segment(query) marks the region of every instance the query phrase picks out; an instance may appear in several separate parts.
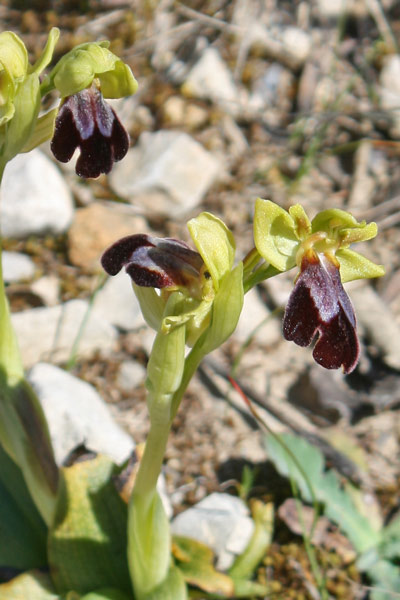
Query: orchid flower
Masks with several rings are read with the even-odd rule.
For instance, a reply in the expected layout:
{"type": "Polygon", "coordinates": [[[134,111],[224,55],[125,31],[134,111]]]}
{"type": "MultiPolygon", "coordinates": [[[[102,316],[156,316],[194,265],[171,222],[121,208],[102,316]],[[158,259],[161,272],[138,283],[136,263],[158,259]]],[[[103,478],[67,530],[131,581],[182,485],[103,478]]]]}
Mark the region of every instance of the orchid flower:
{"type": "Polygon", "coordinates": [[[285,338],[302,346],[307,346],[316,339],[312,357],[322,366],[329,369],[336,369],[342,366],[344,373],[348,374],[355,368],[359,357],[359,346],[356,329],[356,319],[351,302],[342,284],[356,279],[378,277],[384,275],[384,269],[355,251],[349,249],[350,244],[368,240],[377,235],[376,223],[357,222],[351,214],[338,209],[322,210],[311,222],[301,205],[294,205],[287,211],[270,201],[257,199],[254,223],[254,236],[257,249],[262,258],[279,271],[285,271],[297,265],[300,270],[286,308],[283,321],[283,333],[285,338]]]}

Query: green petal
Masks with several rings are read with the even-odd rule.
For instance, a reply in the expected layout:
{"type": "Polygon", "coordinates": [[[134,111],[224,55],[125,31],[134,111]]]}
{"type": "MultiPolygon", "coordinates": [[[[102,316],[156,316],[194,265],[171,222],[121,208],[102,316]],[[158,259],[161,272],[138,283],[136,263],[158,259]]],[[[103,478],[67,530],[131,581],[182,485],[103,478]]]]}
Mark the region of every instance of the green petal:
{"type": "Polygon", "coordinates": [[[296,224],[294,219],[289,213],[279,206],[271,201],[258,198],[256,202],[254,221],[254,237],[257,250],[264,259],[280,271],[285,271],[291,268],[295,265],[295,257],[299,244],[299,240],[296,234],[296,224]]]}
{"type": "Polygon", "coordinates": [[[15,110],[13,100],[14,102],[15,90],[16,86],[12,78],[6,69],[0,72],[0,127],[6,123],[11,120],[14,114],[15,110]]]}
{"type": "Polygon", "coordinates": [[[299,203],[290,207],[288,212],[293,219],[296,224],[296,231],[298,238],[302,239],[307,236],[311,234],[312,228],[311,223],[304,209],[299,203]]]}
{"type": "Polygon", "coordinates": [[[188,222],[188,229],[197,249],[201,256],[212,278],[215,290],[217,291],[221,280],[231,269],[233,265],[235,252],[235,242],[232,233],[220,219],[209,213],[205,212],[188,222]]]}
{"type": "Polygon", "coordinates": [[[59,37],[61,31],[57,28],[53,27],[50,32],[44,49],[40,56],[33,66],[31,67],[30,72],[39,74],[45,69],[52,59],[53,54],[56,43],[57,44],[59,37]]]}
{"type": "Polygon", "coordinates": [[[165,305],[164,301],[154,288],[139,286],[133,283],[132,282],[132,287],[139,302],[143,317],[149,326],[157,332],[161,326],[165,305]]]}
{"type": "Polygon", "coordinates": [[[0,62],[2,66],[9,74],[14,79],[20,79],[26,75],[28,66],[28,56],[26,48],[21,39],[15,34],[9,31],[6,31],[0,34],[0,62]]]}
{"type": "Polygon", "coordinates": [[[358,253],[348,249],[341,249],[336,252],[336,256],[340,264],[340,273],[343,284],[344,283],[358,279],[381,277],[386,273],[382,265],[378,265],[358,253]]]}
{"type": "Polygon", "coordinates": [[[129,66],[119,60],[115,64],[115,68],[112,70],[102,74],[99,76],[101,87],[101,92],[105,98],[120,98],[134,94],[137,90],[138,84],[129,66]]]}
{"type": "Polygon", "coordinates": [[[368,240],[376,237],[378,230],[376,223],[374,222],[369,223],[368,225],[364,223],[359,224],[359,228],[349,228],[343,229],[340,233],[341,240],[344,245],[368,240]]]}

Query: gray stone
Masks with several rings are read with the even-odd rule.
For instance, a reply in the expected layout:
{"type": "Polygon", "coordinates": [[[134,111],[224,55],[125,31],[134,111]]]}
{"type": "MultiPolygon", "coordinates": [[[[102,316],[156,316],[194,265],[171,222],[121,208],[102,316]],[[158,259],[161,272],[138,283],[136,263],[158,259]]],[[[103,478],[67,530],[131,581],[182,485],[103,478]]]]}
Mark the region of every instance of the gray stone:
{"type": "Polygon", "coordinates": [[[395,137],[400,137],[400,55],[398,54],[387,56],[384,60],[383,67],[380,74],[380,99],[382,108],[388,111],[390,117],[393,123],[391,134],[395,137]]]}
{"type": "Polygon", "coordinates": [[[229,568],[237,555],[241,554],[247,546],[254,529],[254,521],[250,518],[248,509],[242,500],[228,494],[213,493],[191,508],[179,514],[172,522],[172,532],[176,535],[191,537],[210,546],[217,555],[217,567],[222,570],[229,568]]]}
{"type": "Polygon", "coordinates": [[[62,369],[48,363],[38,363],[30,372],[28,378],[36,392],[43,407],[49,428],[57,463],[61,465],[72,451],[78,446],[82,444],[91,451],[107,455],[120,465],[127,459],[134,448],[134,443],[130,436],[118,425],[113,421],[106,404],[91,385],[75,377],[62,369]]]}
{"type": "Polygon", "coordinates": [[[51,307],[44,307],[34,308],[12,314],[12,322],[16,332],[21,352],[23,364],[27,369],[41,360],[50,360],[55,363],[68,361],[74,353],[79,357],[87,357],[99,350],[105,355],[114,349],[118,331],[106,320],[97,316],[93,310],[89,308],[89,303],[84,300],[72,300],[62,305],[51,307]]]}
{"type": "Polygon", "coordinates": [[[117,384],[122,391],[129,392],[135,388],[144,383],[146,375],[146,370],[144,366],[137,362],[132,360],[133,361],[125,361],[121,363],[118,373],[117,378],[117,384]]]}
{"type": "Polygon", "coordinates": [[[35,266],[32,260],[26,255],[21,253],[8,251],[3,251],[2,256],[3,280],[8,283],[32,279],[35,271],[35,266]]]}
{"type": "MultiPolygon", "coordinates": [[[[345,13],[356,17],[363,18],[369,15],[372,3],[367,2],[364,0],[317,0],[316,7],[321,17],[330,19],[334,19],[338,18],[345,13]]],[[[384,11],[388,10],[393,4],[393,0],[380,0],[381,10],[384,11]]]]}
{"type": "Polygon", "coordinates": [[[29,153],[16,156],[6,167],[2,184],[1,195],[1,230],[4,237],[22,238],[34,234],[52,233],[57,234],[65,232],[72,220],[73,214],[73,203],[70,191],[61,174],[53,162],[49,159],[39,150],[35,149],[29,153]]]}
{"type": "Polygon", "coordinates": [[[127,331],[139,328],[145,324],[145,322],[142,316],[139,303],[132,288],[130,277],[126,273],[124,268],[118,275],[109,278],[101,290],[96,295],[93,306],[96,317],[100,318],[107,321],[120,329],[127,331]]]}
{"type": "Polygon", "coordinates": [[[139,194],[162,192],[170,201],[163,203],[153,203],[150,208],[152,213],[167,214],[173,217],[180,216],[195,207],[201,200],[216,178],[221,167],[218,160],[189,135],[178,131],[162,131],[154,133],[145,132],[141,135],[137,146],[129,150],[124,160],[116,164],[110,175],[110,183],[113,189],[121,196],[128,199],[137,205],[140,201],[139,194]]]}
{"type": "Polygon", "coordinates": [[[210,100],[221,106],[229,112],[235,114],[238,107],[238,90],[234,82],[233,77],[228,67],[221,57],[217,49],[208,46],[202,53],[200,58],[190,71],[182,87],[182,91],[186,95],[210,100]]]}
{"type": "Polygon", "coordinates": [[[60,282],[59,278],[55,275],[45,275],[32,283],[30,287],[32,291],[36,294],[43,300],[45,305],[50,306],[55,306],[59,304],[60,298],[60,282]]]}
{"type": "Polygon", "coordinates": [[[250,337],[254,337],[260,344],[267,345],[276,343],[282,338],[281,325],[281,319],[277,319],[268,309],[261,299],[256,289],[252,288],[244,297],[244,303],[237,327],[234,333],[234,337],[242,343],[246,343],[250,337]]]}

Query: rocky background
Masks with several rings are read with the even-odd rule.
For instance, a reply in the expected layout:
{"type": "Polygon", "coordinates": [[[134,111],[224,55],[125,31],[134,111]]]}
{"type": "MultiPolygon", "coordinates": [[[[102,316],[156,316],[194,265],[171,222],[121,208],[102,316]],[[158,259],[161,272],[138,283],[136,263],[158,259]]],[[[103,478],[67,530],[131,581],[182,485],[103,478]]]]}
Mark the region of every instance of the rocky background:
{"type": "MultiPolygon", "coordinates": [[[[274,278],[248,294],[236,334],[204,364],[190,386],[176,420],[165,461],[165,485],[175,514],[215,491],[237,493],[244,484],[243,466],[251,467],[254,477],[249,494],[273,501],[278,509],[273,544],[263,567],[283,598],[318,598],[301,536],[284,502],[291,494],[289,485],[268,465],[262,432],[226,379],[232,372],[271,430],[299,432],[324,449],[332,467],[361,487],[373,510],[388,518],[399,510],[400,366],[400,52],[400,3],[395,0],[231,0],[191,1],[55,0],[10,1],[0,4],[0,25],[21,35],[35,59],[51,26],[59,26],[62,33],[57,49],[60,55],[76,44],[91,40],[111,39],[111,49],[129,63],[140,85],[135,96],[112,103],[131,135],[131,149],[109,176],[90,181],[78,180],[72,164],[55,164],[47,145],[15,159],[6,169],[1,202],[4,274],[24,363],[47,411],[59,463],[79,444],[109,454],[122,463],[135,444],[144,441],[148,426],[144,389],[145,369],[154,334],[145,324],[125,274],[107,280],[100,270],[99,256],[110,243],[127,234],[146,232],[189,240],[185,222],[205,209],[221,217],[234,233],[240,258],[252,247],[252,217],[255,197],[269,198],[286,208],[299,201],[311,216],[325,208],[338,207],[351,211],[357,219],[376,220],[380,235],[362,249],[373,261],[384,264],[388,275],[380,280],[347,285],[357,313],[362,350],[360,365],[350,377],[315,366],[309,351],[282,340],[281,314],[292,286],[293,272],[274,278]]],[[[332,598],[366,598],[366,591],[345,540],[332,549],[320,542],[320,559],[329,572],[328,591],[332,598]]]]}

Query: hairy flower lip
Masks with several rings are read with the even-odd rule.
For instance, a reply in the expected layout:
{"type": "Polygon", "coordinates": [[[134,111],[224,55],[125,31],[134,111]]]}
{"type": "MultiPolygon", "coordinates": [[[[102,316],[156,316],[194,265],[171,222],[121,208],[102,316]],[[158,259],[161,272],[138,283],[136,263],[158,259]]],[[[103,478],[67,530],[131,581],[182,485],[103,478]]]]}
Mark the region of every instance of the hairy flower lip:
{"type": "Polygon", "coordinates": [[[111,275],[115,275],[125,266],[126,271],[137,285],[144,287],[166,288],[171,287],[188,287],[193,288],[196,284],[200,285],[200,272],[204,264],[200,254],[193,250],[184,242],[170,238],[159,238],[144,234],[136,234],[120,239],[105,251],[101,259],[101,263],[105,271],[111,275]]]}
{"type": "Polygon", "coordinates": [[[354,370],[359,358],[359,345],[356,330],[356,320],[353,308],[341,282],[339,268],[324,255],[317,255],[313,250],[303,256],[300,273],[286,307],[283,323],[283,334],[286,340],[292,341],[301,346],[307,346],[316,340],[313,352],[313,356],[317,363],[328,369],[336,369],[342,366],[344,373],[349,374],[354,370]]]}
{"type": "Polygon", "coordinates": [[[56,118],[54,135],[51,144],[51,149],[55,157],[62,162],[68,162],[72,157],[75,151],[79,146],[80,154],[76,164],[76,171],[79,176],[86,178],[96,178],[102,173],[110,172],[114,162],[122,159],[127,153],[129,146],[129,137],[114,111],[104,100],[100,91],[94,83],[91,86],[65,99],[59,110],[56,118]]]}

